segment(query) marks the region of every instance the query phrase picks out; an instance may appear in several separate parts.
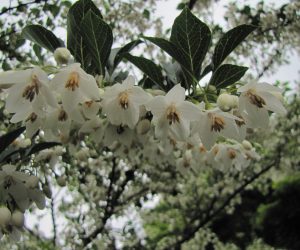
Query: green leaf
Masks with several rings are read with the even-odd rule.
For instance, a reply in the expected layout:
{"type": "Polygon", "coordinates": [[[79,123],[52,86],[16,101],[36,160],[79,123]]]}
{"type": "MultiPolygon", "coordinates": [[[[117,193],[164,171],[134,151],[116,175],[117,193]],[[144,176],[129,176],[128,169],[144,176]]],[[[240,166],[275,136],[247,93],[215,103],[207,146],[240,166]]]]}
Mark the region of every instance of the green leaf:
{"type": "Polygon", "coordinates": [[[158,86],[162,89],[165,90],[165,87],[163,83],[164,79],[161,70],[162,69],[150,60],[142,57],[133,56],[129,54],[125,54],[124,57],[126,59],[136,66],[138,68],[146,75],[158,86]]]}
{"type": "Polygon", "coordinates": [[[25,127],[21,127],[17,129],[10,132],[0,137],[0,152],[4,151],[15,139],[25,131],[25,127]]]}
{"type": "Polygon", "coordinates": [[[102,18],[100,11],[91,0],[81,0],[73,4],[69,10],[67,17],[67,47],[70,51],[74,57],[76,61],[80,62],[83,69],[87,70],[91,61],[91,56],[86,45],[83,41],[81,30],[81,23],[88,11],[90,10],[100,18],[102,18]]]}
{"type": "Polygon", "coordinates": [[[109,25],[104,22],[100,17],[93,13],[93,11],[89,10],[82,21],[81,26],[81,32],[84,39],[84,42],[87,46],[92,57],[93,61],[97,67],[96,68],[96,73],[105,76],[105,66],[108,59],[110,53],[113,40],[112,30],[109,25]]]}
{"type": "Polygon", "coordinates": [[[215,86],[216,88],[221,89],[219,88],[224,88],[233,84],[241,79],[249,68],[235,65],[227,64],[223,64],[214,72],[210,80],[210,84],[215,86]]]}
{"type": "Polygon", "coordinates": [[[181,13],[175,20],[172,28],[170,40],[181,52],[185,60],[180,63],[185,63],[184,68],[188,70],[196,79],[199,79],[201,69],[201,65],[208,50],[211,43],[211,34],[210,30],[206,24],[200,21],[197,17],[192,14],[190,10],[186,6],[181,13]]]}
{"type": "Polygon", "coordinates": [[[192,80],[194,83],[198,81],[197,80],[194,76],[192,72],[191,73],[187,66],[189,64],[186,60],[186,58],[182,53],[177,47],[176,45],[162,38],[148,37],[144,37],[145,39],[150,41],[159,47],[164,51],[167,53],[180,64],[182,70],[185,78],[185,82],[180,84],[187,89],[191,86],[186,83],[192,80]]]}
{"type": "Polygon", "coordinates": [[[46,149],[61,145],[61,143],[55,142],[41,142],[37,144],[34,144],[26,149],[25,154],[24,156],[26,157],[32,154],[34,154],[43,150],[46,149]]]}
{"type": "Polygon", "coordinates": [[[256,26],[244,24],[236,27],[230,30],[221,37],[216,46],[214,52],[212,61],[214,70],[218,69],[217,68],[232,51],[252,32],[256,29],[256,26]]]}
{"type": "Polygon", "coordinates": [[[55,36],[53,33],[40,25],[29,25],[24,28],[22,32],[22,36],[27,39],[48,50],[49,51],[54,52],[55,49],[59,47],[64,47],[63,41],[55,36]]]}
{"type": "Polygon", "coordinates": [[[143,42],[140,40],[135,40],[131,42],[130,42],[118,50],[114,59],[114,67],[115,69],[120,62],[121,62],[123,55],[129,52],[135,47],[141,43],[143,42]]]}

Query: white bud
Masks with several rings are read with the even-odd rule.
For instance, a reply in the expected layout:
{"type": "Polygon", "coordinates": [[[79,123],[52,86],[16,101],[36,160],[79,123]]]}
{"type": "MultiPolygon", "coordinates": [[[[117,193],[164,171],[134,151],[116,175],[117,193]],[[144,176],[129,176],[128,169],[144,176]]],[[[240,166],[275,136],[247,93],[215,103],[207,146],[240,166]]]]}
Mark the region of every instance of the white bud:
{"type": "Polygon", "coordinates": [[[67,64],[71,57],[71,53],[70,52],[67,48],[63,47],[59,47],[61,48],[57,48],[54,52],[54,57],[57,63],[60,64],[67,64]]]}
{"type": "Polygon", "coordinates": [[[9,209],[5,206],[1,206],[3,207],[0,207],[0,226],[4,226],[8,224],[10,222],[11,218],[11,213],[9,209]]]}
{"type": "Polygon", "coordinates": [[[11,220],[11,224],[15,226],[20,227],[20,228],[24,226],[24,224],[25,218],[23,213],[17,210],[16,210],[12,213],[11,220]]]}
{"type": "Polygon", "coordinates": [[[39,179],[37,176],[31,175],[33,176],[30,176],[27,180],[25,184],[26,187],[30,188],[34,188],[38,187],[39,179]]]}
{"type": "Polygon", "coordinates": [[[246,150],[251,150],[252,149],[252,145],[249,141],[245,140],[243,140],[242,145],[246,150]]]}
{"type": "Polygon", "coordinates": [[[58,176],[56,179],[58,185],[62,187],[66,186],[66,180],[64,176],[58,176]]]}
{"type": "Polygon", "coordinates": [[[237,103],[235,96],[226,93],[222,93],[224,94],[219,95],[217,99],[217,104],[219,108],[223,111],[228,111],[235,107],[236,107],[237,103]]]}
{"type": "Polygon", "coordinates": [[[139,122],[137,125],[137,133],[141,135],[147,134],[146,133],[150,130],[151,126],[151,122],[148,119],[144,119],[140,121],[139,122]]]}

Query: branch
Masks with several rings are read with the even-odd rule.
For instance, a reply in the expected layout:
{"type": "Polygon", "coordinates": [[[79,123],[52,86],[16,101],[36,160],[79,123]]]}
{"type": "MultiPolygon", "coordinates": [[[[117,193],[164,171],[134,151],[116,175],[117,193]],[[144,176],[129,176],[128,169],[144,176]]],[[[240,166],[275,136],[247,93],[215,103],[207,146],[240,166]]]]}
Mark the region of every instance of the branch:
{"type": "Polygon", "coordinates": [[[54,199],[55,198],[51,197],[51,201],[50,205],[51,211],[51,216],[53,228],[53,237],[52,241],[54,246],[56,246],[57,233],[57,229],[55,215],[54,199]]]}
{"type": "Polygon", "coordinates": [[[191,10],[192,10],[194,6],[197,1],[198,0],[190,0],[188,4],[188,8],[191,10]]]}
{"type": "Polygon", "coordinates": [[[43,2],[47,3],[47,0],[36,0],[26,3],[20,3],[19,5],[3,9],[0,13],[0,15],[2,15],[12,10],[17,9],[22,7],[26,7],[32,4],[38,3],[36,4],[43,2]]]}

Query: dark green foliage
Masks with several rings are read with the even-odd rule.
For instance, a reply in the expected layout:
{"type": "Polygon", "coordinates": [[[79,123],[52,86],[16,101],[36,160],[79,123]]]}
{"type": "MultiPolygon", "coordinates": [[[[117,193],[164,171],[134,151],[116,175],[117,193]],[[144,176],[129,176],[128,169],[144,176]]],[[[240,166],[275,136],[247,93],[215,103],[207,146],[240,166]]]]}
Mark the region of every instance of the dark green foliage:
{"type": "MultiPolygon", "coordinates": [[[[81,63],[82,68],[90,73],[94,73],[94,71],[99,71],[100,69],[95,69],[94,65],[91,67],[92,59],[96,56],[91,54],[90,48],[92,44],[87,42],[86,36],[89,34],[93,34],[93,26],[87,27],[92,30],[82,30],[82,23],[84,19],[85,19],[86,26],[89,19],[86,19],[85,18],[90,11],[90,17],[91,21],[96,21],[95,25],[99,25],[100,21],[99,20],[102,16],[99,10],[91,0],[81,0],[73,4],[68,13],[67,22],[67,48],[70,50],[76,61],[81,63]],[[83,31],[85,35],[85,39],[84,40],[83,31]],[[97,18],[94,17],[97,16],[97,18]]],[[[110,40],[110,32],[107,32],[108,38],[104,37],[106,36],[101,37],[101,44],[105,44],[106,39],[110,40]]],[[[96,60],[99,62],[101,60],[101,68],[104,63],[101,58],[96,60]]],[[[89,39],[93,39],[93,37],[89,37],[89,39]]]]}
{"type": "Polygon", "coordinates": [[[122,56],[129,61],[137,67],[142,71],[159,87],[164,90],[166,90],[166,86],[163,83],[164,79],[161,70],[161,68],[154,63],[148,59],[141,57],[139,57],[133,56],[129,54],[126,54],[122,56]]]}
{"type": "Polygon", "coordinates": [[[242,202],[236,206],[233,214],[223,214],[214,221],[211,226],[212,231],[216,233],[219,239],[224,242],[231,242],[237,245],[241,249],[246,249],[247,245],[251,243],[256,237],[254,230],[253,221],[252,221],[256,212],[257,208],[261,203],[265,201],[266,197],[261,193],[257,190],[250,190],[244,192],[241,196],[242,202]]]}
{"type": "Polygon", "coordinates": [[[214,70],[216,70],[219,66],[232,51],[243,41],[244,41],[247,36],[256,29],[256,26],[243,24],[232,29],[225,33],[218,42],[215,48],[212,61],[212,65],[214,70]]]}
{"type": "Polygon", "coordinates": [[[107,24],[98,16],[90,9],[86,14],[81,23],[80,28],[84,43],[87,45],[88,52],[92,56],[92,60],[96,67],[95,72],[101,75],[105,75],[105,66],[109,56],[113,40],[112,31],[108,24],[107,24]]]}
{"type": "Polygon", "coordinates": [[[277,248],[289,249],[296,250],[300,249],[300,179],[300,174],[290,177],[279,183],[277,185],[269,203],[259,206],[256,222],[260,236],[264,239],[265,242],[277,248]]]}
{"type": "Polygon", "coordinates": [[[235,65],[227,64],[223,64],[214,72],[210,80],[210,84],[215,86],[215,87],[219,89],[221,88],[225,88],[235,83],[242,78],[248,69],[249,68],[235,65]]]}
{"type": "Polygon", "coordinates": [[[59,47],[64,47],[64,45],[63,41],[58,38],[49,30],[40,25],[28,25],[23,29],[22,33],[23,37],[52,52],[54,52],[55,49],[59,47]]]}

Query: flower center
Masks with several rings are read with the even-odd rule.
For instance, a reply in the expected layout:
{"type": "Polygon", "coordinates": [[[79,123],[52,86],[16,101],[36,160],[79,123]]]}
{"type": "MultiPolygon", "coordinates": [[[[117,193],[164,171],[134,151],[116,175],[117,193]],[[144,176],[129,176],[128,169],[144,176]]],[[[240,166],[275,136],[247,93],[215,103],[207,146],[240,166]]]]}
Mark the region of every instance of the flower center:
{"type": "Polygon", "coordinates": [[[90,108],[93,104],[94,101],[92,100],[90,101],[88,101],[84,102],[84,103],[87,108],[90,108]]]}
{"type": "Polygon", "coordinates": [[[211,131],[220,132],[223,128],[224,130],[225,122],[223,118],[210,113],[207,115],[210,117],[211,121],[211,131]]]}
{"type": "Polygon", "coordinates": [[[266,104],[266,103],[264,99],[256,94],[255,90],[251,89],[249,89],[246,93],[246,97],[247,95],[250,101],[250,103],[251,103],[259,108],[262,108],[264,104],[265,106],[266,104]]]}
{"type": "Polygon", "coordinates": [[[228,149],[228,151],[227,152],[230,159],[234,159],[236,156],[236,152],[232,149],[228,149]]]}
{"type": "Polygon", "coordinates": [[[68,119],[68,115],[67,114],[64,110],[60,110],[58,117],[58,120],[62,122],[66,121],[68,119]]]}
{"type": "Polygon", "coordinates": [[[35,96],[39,94],[39,87],[40,83],[37,76],[34,73],[31,78],[31,83],[25,87],[25,88],[22,94],[22,97],[32,102],[35,96]]]}
{"type": "Polygon", "coordinates": [[[30,121],[32,124],[35,120],[36,122],[37,117],[38,117],[36,113],[32,112],[26,120],[26,121],[30,121]]]}
{"type": "Polygon", "coordinates": [[[242,120],[235,120],[235,122],[237,125],[237,126],[241,127],[246,124],[244,118],[243,120],[242,116],[238,115],[236,115],[237,117],[241,119],[242,120]]]}
{"type": "Polygon", "coordinates": [[[129,104],[129,96],[128,91],[124,91],[120,93],[118,97],[119,98],[119,102],[120,106],[124,109],[127,109],[129,104]]]}
{"type": "Polygon", "coordinates": [[[180,118],[178,113],[174,104],[170,105],[167,109],[167,118],[169,121],[169,125],[171,125],[176,122],[180,123],[180,118]]]}
{"type": "Polygon", "coordinates": [[[79,87],[79,74],[77,72],[74,72],[70,73],[69,77],[65,85],[65,89],[66,88],[70,90],[75,91],[75,89],[79,87]]]}

